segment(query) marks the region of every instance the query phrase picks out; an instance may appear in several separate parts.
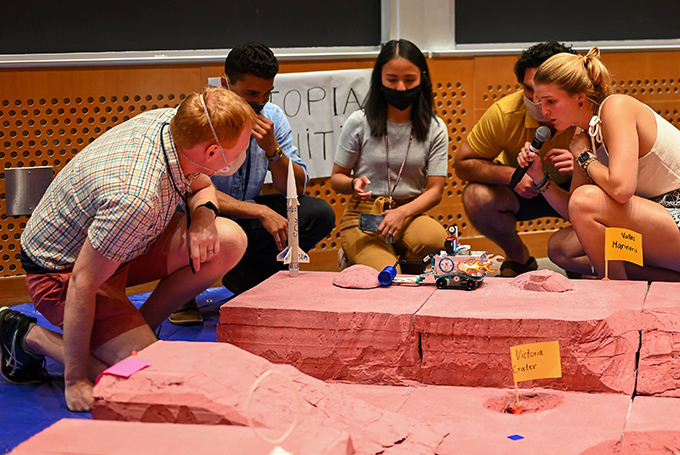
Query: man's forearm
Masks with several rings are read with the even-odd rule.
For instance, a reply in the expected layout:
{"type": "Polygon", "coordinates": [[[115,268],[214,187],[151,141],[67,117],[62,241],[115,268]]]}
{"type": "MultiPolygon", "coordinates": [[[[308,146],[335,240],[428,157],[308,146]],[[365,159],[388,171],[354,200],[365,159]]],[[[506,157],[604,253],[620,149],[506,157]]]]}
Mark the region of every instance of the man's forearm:
{"type": "Polygon", "coordinates": [[[412,201],[401,207],[406,211],[407,216],[414,216],[419,215],[437,206],[441,201],[441,192],[434,188],[427,189],[412,201]]]}
{"type": "Polygon", "coordinates": [[[208,178],[206,185],[196,190],[188,197],[189,209],[191,213],[199,206],[207,202],[211,202],[215,203],[217,200],[217,191],[208,178]]]}
{"type": "Polygon", "coordinates": [[[220,215],[246,219],[260,219],[263,215],[263,206],[259,204],[251,202],[243,201],[236,199],[231,196],[218,191],[217,196],[220,215]]]}
{"type": "Polygon", "coordinates": [[[77,280],[72,280],[68,289],[64,309],[64,318],[63,333],[64,347],[65,379],[67,386],[72,383],[88,379],[88,363],[90,352],[90,342],[95,313],[95,294],[79,288],[77,280]]]}
{"type": "Polygon", "coordinates": [[[499,164],[483,159],[469,159],[456,164],[456,173],[459,178],[465,181],[479,183],[502,185],[508,185],[515,169],[509,166],[499,164]]]}
{"type": "MultiPolygon", "coordinates": [[[[288,164],[289,158],[284,156],[280,159],[270,163],[270,169],[274,185],[278,191],[286,196],[287,190],[288,164]]],[[[304,192],[306,180],[306,175],[304,169],[293,161],[293,167],[298,195],[302,194],[304,192]]]]}

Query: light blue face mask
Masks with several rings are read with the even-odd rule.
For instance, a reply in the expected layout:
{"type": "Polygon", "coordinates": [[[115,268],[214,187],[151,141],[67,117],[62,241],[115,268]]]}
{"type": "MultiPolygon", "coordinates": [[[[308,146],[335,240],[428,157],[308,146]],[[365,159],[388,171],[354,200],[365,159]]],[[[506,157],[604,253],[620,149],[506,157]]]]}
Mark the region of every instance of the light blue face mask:
{"type": "Polygon", "coordinates": [[[523,97],[524,103],[530,116],[536,120],[536,121],[545,123],[550,122],[549,118],[543,115],[542,111],[542,107],[540,103],[535,103],[525,95],[523,97]]]}

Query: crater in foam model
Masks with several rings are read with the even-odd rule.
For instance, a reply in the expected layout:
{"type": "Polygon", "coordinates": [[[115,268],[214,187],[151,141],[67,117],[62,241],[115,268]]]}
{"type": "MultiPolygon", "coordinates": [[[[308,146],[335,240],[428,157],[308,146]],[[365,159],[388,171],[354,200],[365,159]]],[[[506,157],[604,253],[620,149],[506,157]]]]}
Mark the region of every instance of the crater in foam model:
{"type": "MultiPolygon", "coordinates": [[[[532,413],[550,410],[557,407],[562,404],[563,398],[557,394],[542,392],[523,392],[519,394],[520,396],[520,404],[522,408],[522,413],[532,413]]],[[[516,397],[514,393],[509,393],[501,396],[494,397],[488,400],[484,404],[484,408],[494,411],[502,413],[512,414],[516,404],[516,397]]]]}
{"type": "Polygon", "coordinates": [[[574,287],[568,278],[554,271],[545,269],[541,270],[533,271],[522,274],[513,279],[510,284],[521,290],[540,292],[565,292],[574,290],[574,287]]]}

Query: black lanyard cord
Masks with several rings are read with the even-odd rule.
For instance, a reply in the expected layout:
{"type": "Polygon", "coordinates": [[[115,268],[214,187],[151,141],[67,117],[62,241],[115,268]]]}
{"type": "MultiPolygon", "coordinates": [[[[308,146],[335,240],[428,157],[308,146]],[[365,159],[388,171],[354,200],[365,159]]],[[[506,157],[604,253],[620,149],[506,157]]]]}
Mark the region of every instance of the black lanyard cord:
{"type": "Polygon", "coordinates": [[[193,265],[189,248],[188,232],[191,222],[190,208],[188,202],[187,192],[181,192],[175,180],[169,165],[169,158],[163,140],[163,130],[168,124],[166,121],[162,126],[160,132],[160,140],[162,149],[164,154],[166,167],[172,184],[175,190],[180,197],[184,205],[186,215],[187,241],[187,249],[189,256],[189,263],[192,273],[195,274],[196,272],[193,265]]]}

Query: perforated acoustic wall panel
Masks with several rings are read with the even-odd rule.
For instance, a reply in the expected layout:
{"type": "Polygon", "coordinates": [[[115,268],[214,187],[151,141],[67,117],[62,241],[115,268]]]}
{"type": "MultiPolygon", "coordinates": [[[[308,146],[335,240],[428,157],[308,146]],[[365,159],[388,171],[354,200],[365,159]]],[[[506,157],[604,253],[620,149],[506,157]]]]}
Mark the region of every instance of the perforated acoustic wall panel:
{"type": "MultiPolygon", "coordinates": [[[[201,65],[4,70],[0,71],[0,207],[0,277],[23,275],[19,260],[19,239],[28,217],[6,215],[5,168],[52,165],[58,173],[78,151],[108,129],[145,110],[176,105],[189,93],[200,89],[210,77],[219,76],[223,71],[221,64],[201,65]]],[[[497,99],[520,88],[511,69],[517,57],[509,56],[442,58],[430,59],[437,112],[447,126],[450,139],[449,168],[443,200],[430,214],[446,226],[456,222],[464,239],[479,243],[491,251],[501,253],[495,246],[481,238],[469,221],[462,206],[461,196],[465,183],[456,178],[452,162],[462,142],[481,114],[497,99]]],[[[616,90],[637,97],[676,125],[679,121],[680,52],[648,52],[644,53],[604,54],[603,60],[613,72],[616,90]]],[[[551,231],[567,225],[563,220],[550,218],[517,224],[518,229],[533,249],[544,256],[546,241],[551,231]]],[[[336,254],[340,245],[339,230],[335,230],[311,251],[311,270],[337,270],[336,254]]],[[[281,72],[314,71],[373,67],[370,60],[344,60],[309,62],[281,62],[281,72]]],[[[331,190],[329,179],[313,179],[307,187],[308,194],[323,198],[331,204],[339,221],[348,197],[331,190]]],[[[265,191],[273,191],[270,185],[265,191]]]]}
{"type": "Polygon", "coordinates": [[[10,168],[36,166],[53,166],[57,174],[76,153],[108,129],[146,110],[178,105],[187,93],[199,87],[200,69],[183,67],[161,69],[154,67],[98,68],[7,70],[0,72],[0,160],[2,164],[0,171],[0,276],[24,275],[19,259],[20,244],[19,239],[29,217],[24,216],[6,216],[5,169],[10,168]]]}
{"type": "Polygon", "coordinates": [[[449,167],[442,202],[428,213],[434,217],[444,226],[454,224],[458,225],[460,236],[465,237],[476,231],[471,226],[464,211],[461,198],[463,187],[462,182],[456,177],[453,164],[455,156],[468,132],[474,125],[474,119],[472,114],[474,106],[474,59],[436,59],[428,61],[432,74],[437,114],[447,126],[449,138],[449,167]]]}

